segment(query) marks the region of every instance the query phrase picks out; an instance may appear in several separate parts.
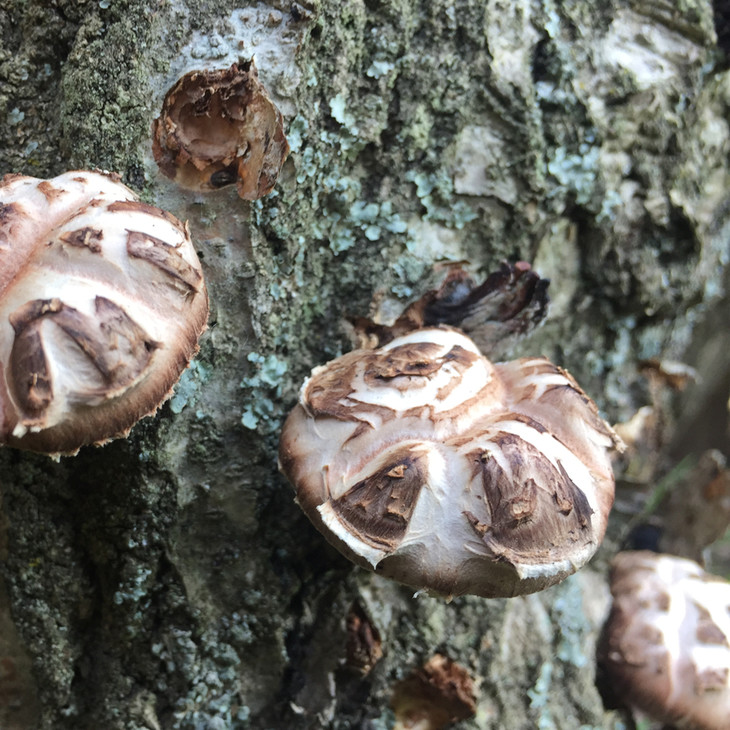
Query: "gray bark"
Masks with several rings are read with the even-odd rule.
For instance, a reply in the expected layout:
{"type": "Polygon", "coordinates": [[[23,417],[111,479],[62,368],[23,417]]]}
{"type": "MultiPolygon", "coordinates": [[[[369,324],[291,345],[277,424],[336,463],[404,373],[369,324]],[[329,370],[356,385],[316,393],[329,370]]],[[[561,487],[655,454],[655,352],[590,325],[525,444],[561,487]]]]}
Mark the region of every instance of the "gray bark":
{"type": "Polygon", "coordinates": [[[528,259],[551,283],[552,308],[546,323],[512,354],[544,354],[568,368],[612,422],[627,420],[650,396],[636,361],[653,357],[689,361],[705,376],[676,416],[675,449],[658,452],[657,461],[671,468],[681,454],[728,447],[726,404],[730,379],[727,314],[730,154],[730,76],[718,49],[710,1],[462,0],[273,0],[268,4],[174,0],[156,4],[132,0],[0,0],[0,170],[49,177],[71,168],[117,170],[144,198],[188,220],[208,279],[212,318],[199,355],[166,405],[124,439],[57,460],[7,449],[0,450],[0,726],[14,730],[109,728],[388,728],[394,723],[389,701],[394,684],[438,651],[454,659],[479,681],[477,712],[462,728],[619,728],[621,717],[604,709],[594,684],[596,635],[608,603],[605,569],[631,510],[618,509],[604,547],[590,567],[541,595],[505,600],[430,598],[356,569],[331,549],[302,516],[276,466],[277,432],[308,370],[348,348],[342,314],[367,314],[374,294],[393,313],[433,285],[435,262],[465,260],[482,275],[504,260],[528,259]],[[184,192],[160,175],[150,155],[150,127],[167,89],[186,69],[223,67],[254,52],[262,80],[284,113],[292,152],[273,195],[250,205],[229,188],[207,196],[184,192]],[[364,678],[346,665],[346,615],[356,602],[381,634],[384,656],[364,678]]]}

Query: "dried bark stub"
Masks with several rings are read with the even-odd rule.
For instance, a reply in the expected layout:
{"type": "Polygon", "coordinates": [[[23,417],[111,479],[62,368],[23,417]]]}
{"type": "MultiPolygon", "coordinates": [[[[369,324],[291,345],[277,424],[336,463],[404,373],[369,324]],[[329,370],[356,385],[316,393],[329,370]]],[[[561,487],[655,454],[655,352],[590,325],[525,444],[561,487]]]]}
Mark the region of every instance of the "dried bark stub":
{"type": "Polygon", "coordinates": [[[447,657],[436,653],[427,663],[394,686],[391,703],[396,719],[394,730],[440,730],[453,723],[473,717],[476,710],[476,694],[473,680],[466,669],[447,657]]]}
{"type": "Polygon", "coordinates": [[[403,335],[374,350],[356,350],[314,370],[301,389],[299,402],[284,425],[280,446],[280,467],[296,489],[297,501],[318,529],[339,549],[357,563],[409,585],[443,595],[513,596],[537,591],[570,576],[592,556],[603,537],[615,490],[609,451],[621,443],[568,372],[539,357],[494,364],[460,331],[441,325],[403,335]]]}
{"type": "Polygon", "coordinates": [[[167,212],[144,203],[112,174],[76,170],[46,181],[19,175],[7,175],[0,184],[0,443],[51,453],[75,453],[83,444],[99,443],[126,433],[138,419],[157,410],[198,348],[198,341],[207,321],[208,301],[201,269],[186,226],[167,212]]]}
{"type": "Polygon", "coordinates": [[[540,277],[527,262],[519,261],[513,264],[504,262],[479,285],[461,265],[450,265],[448,274],[438,289],[429,291],[407,307],[392,325],[385,325],[364,317],[350,317],[357,345],[367,348],[385,344],[394,338],[420,328],[442,324],[457,327],[471,338],[482,352],[493,358],[507,352],[516,340],[541,324],[547,315],[549,299],[547,293],[549,281],[540,277]]]}
{"type": "Polygon", "coordinates": [[[730,582],[707,573],[695,562],[673,556],[643,551],[629,551],[618,554],[612,563],[611,586],[613,604],[599,647],[599,662],[610,684],[614,698],[622,704],[662,722],[694,730],[728,730],[730,726],[730,582]]]}
{"type": "Polygon", "coordinates": [[[183,187],[199,191],[211,191],[236,183],[240,198],[255,200],[271,192],[290,149],[283,131],[283,118],[259,80],[254,60],[233,64],[229,69],[191,71],[180,78],[166,94],[160,116],[153,123],[153,155],[162,172],[183,187]]]}
{"type": "Polygon", "coordinates": [[[383,656],[382,641],[380,633],[360,604],[356,601],[351,605],[346,618],[346,624],[347,634],[345,666],[365,676],[371,671],[374,666],[383,656]]]}

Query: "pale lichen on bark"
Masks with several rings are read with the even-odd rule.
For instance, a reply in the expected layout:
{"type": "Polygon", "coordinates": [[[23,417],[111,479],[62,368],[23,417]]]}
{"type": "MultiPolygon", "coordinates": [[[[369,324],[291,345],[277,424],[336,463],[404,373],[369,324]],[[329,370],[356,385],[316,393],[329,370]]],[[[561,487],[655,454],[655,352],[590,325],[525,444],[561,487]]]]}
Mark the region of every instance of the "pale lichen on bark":
{"type": "Polygon", "coordinates": [[[388,313],[433,286],[433,263],[466,259],[484,273],[504,258],[530,260],[552,281],[553,315],[515,354],[545,354],[568,368],[611,418],[630,416],[645,394],[634,364],[639,357],[684,355],[693,331],[722,292],[727,239],[728,73],[717,63],[711,5],[703,0],[611,2],[436,0],[271,1],[234,9],[234,3],[61,2],[55,5],[7,0],[0,4],[0,27],[10,29],[0,51],[0,170],[47,176],[78,165],[113,169],[150,201],[189,221],[211,294],[211,321],[198,358],[162,414],[135,427],[129,440],[56,462],[7,450],[0,453],[0,475],[7,539],[2,571],[19,638],[11,652],[22,669],[26,651],[34,663],[22,690],[40,698],[33,719],[0,704],[13,729],[44,728],[390,727],[389,688],[436,652],[448,655],[481,679],[476,717],[460,727],[618,728],[618,717],[604,711],[593,683],[593,643],[607,598],[600,578],[587,569],[543,594],[508,601],[461,598],[446,604],[352,569],[308,526],[275,468],[277,430],[308,370],[347,348],[341,315],[366,314],[374,291],[388,313]],[[260,75],[285,117],[292,154],[271,197],[250,205],[228,188],[205,198],[179,191],[156,172],[150,150],[150,125],[168,88],[186,69],[220,67],[256,51],[260,75]],[[382,637],[384,656],[364,679],[345,668],[345,618],[354,599],[365,607],[382,637]]]}

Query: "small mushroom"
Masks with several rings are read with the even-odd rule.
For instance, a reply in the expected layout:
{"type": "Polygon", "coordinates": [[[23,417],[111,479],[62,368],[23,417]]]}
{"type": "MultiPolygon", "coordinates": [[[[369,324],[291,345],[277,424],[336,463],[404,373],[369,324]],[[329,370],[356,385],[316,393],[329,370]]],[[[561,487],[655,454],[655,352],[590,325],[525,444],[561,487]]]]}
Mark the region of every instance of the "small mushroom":
{"type": "Polygon", "coordinates": [[[730,582],[706,572],[696,563],[687,559],[644,551],[627,551],[617,555],[613,561],[611,575],[612,608],[599,646],[599,662],[616,700],[659,721],[694,730],[728,730],[730,726],[730,582]]]}
{"type": "Polygon", "coordinates": [[[85,444],[99,443],[126,433],[135,422],[156,410],[196,352],[208,316],[207,295],[199,263],[186,226],[167,212],[142,202],[112,174],[76,170],[46,181],[20,175],[7,175],[0,184],[0,443],[50,453],[73,453],[85,444]]]}
{"type": "Polygon", "coordinates": [[[186,188],[199,191],[211,191],[236,183],[239,197],[249,200],[255,200],[271,192],[290,149],[283,131],[283,121],[281,113],[271,100],[259,79],[254,60],[238,62],[227,69],[189,72],[179,79],[166,94],[160,116],[153,122],[153,155],[163,174],[186,188]]]}
{"type": "Polygon", "coordinates": [[[358,564],[409,585],[443,595],[511,596],[534,592],[561,581],[590,559],[603,537],[615,491],[609,451],[620,442],[589,399],[568,373],[541,357],[492,364],[466,335],[450,327],[423,328],[396,338],[376,350],[356,350],[314,370],[301,389],[299,402],[285,422],[280,445],[280,468],[294,486],[300,507],[331,543],[358,564]]]}

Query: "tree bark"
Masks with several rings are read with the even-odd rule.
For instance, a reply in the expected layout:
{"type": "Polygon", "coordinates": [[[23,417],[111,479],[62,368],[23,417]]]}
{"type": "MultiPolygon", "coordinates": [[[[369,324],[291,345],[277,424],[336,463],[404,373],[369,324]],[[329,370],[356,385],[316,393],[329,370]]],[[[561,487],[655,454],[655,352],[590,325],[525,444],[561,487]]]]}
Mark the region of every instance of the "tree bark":
{"type": "MultiPolygon", "coordinates": [[[[200,353],[165,406],[121,440],[57,460],[4,448],[0,453],[0,726],[11,729],[388,728],[395,722],[389,699],[395,684],[438,652],[460,663],[478,683],[476,714],[461,728],[619,728],[621,715],[605,709],[594,684],[596,636],[608,605],[606,565],[631,514],[618,510],[604,547],[590,567],[543,593],[516,599],[431,598],[352,567],[307,523],[277,468],[277,435],[309,370],[349,348],[342,315],[367,315],[375,296],[381,311],[394,315],[437,281],[439,262],[466,261],[477,276],[490,272],[503,260],[528,260],[551,281],[552,306],[546,324],[514,348],[511,356],[542,353],[570,370],[612,423],[630,418],[651,396],[636,363],[645,358],[685,359],[705,372],[670,435],[691,427],[691,453],[728,448],[726,408],[730,374],[725,288],[728,283],[730,80],[709,1],[629,0],[309,0],[238,4],[224,0],[100,0],[0,0],[0,171],[49,177],[71,168],[115,170],[146,199],[189,222],[209,287],[212,314],[200,353]],[[273,195],[251,204],[230,188],[206,195],[183,191],[161,175],[152,159],[150,126],[170,85],[190,68],[222,68],[254,54],[264,84],[284,114],[291,153],[273,195]],[[370,668],[353,661],[347,618],[353,610],[379,634],[384,656],[370,668]],[[708,425],[701,417],[703,402],[714,415],[708,425]]],[[[669,450],[656,457],[672,467],[669,450]]]]}

